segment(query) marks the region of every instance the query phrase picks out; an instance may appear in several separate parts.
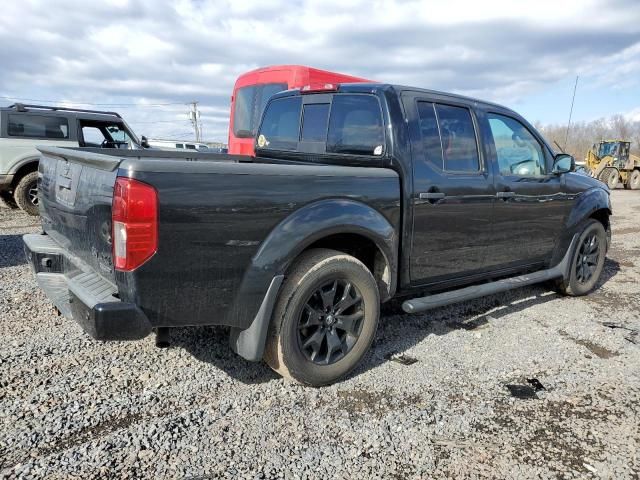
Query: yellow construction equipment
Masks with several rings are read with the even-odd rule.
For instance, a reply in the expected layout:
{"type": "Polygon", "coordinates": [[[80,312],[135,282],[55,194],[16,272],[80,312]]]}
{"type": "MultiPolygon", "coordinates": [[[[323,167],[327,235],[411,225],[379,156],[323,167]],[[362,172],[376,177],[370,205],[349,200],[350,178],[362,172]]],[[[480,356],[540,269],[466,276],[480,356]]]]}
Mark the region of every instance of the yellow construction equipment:
{"type": "Polygon", "coordinates": [[[630,153],[630,142],[621,140],[603,140],[593,146],[587,153],[585,161],[582,165],[591,176],[597,178],[609,186],[610,189],[614,189],[619,183],[623,184],[625,189],[635,190],[640,189],[640,157],[630,153]]]}

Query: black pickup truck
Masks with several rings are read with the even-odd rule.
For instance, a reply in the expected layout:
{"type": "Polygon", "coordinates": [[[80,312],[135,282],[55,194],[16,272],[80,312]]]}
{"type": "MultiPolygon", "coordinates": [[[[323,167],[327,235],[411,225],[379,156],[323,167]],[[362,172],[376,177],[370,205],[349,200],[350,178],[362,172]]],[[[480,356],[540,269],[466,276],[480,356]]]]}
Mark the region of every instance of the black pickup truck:
{"type": "Polygon", "coordinates": [[[154,330],[163,334],[168,326],[229,325],[231,347],[244,358],[255,361],[264,358],[274,370],[309,385],[329,384],[351,371],[365,355],[375,335],[381,303],[400,296],[405,312],[416,312],[546,280],[565,295],[584,295],[594,288],[602,270],[610,238],[611,205],[606,185],[574,171],[574,159],[565,154],[555,154],[538,132],[517,113],[498,105],[434,91],[383,84],[353,84],[287,91],[270,98],[256,140],[256,157],[141,151],[41,148],[39,187],[43,234],[24,236],[26,253],[39,283],[64,315],[77,321],[93,338],[105,340],[141,339],[154,330]]]}

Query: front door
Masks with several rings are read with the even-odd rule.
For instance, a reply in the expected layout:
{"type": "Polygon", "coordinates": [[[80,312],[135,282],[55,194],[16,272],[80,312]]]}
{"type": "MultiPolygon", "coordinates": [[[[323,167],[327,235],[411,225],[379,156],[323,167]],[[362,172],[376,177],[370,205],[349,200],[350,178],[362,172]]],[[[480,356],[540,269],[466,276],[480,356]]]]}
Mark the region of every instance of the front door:
{"type": "Polygon", "coordinates": [[[413,232],[410,249],[410,267],[411,283],[416,286],[437,283],[470,276],[483,270],[492,226],[492,208],[496,197],[492,177],[479,147],[476,123],[473,113],[467,105],[452,103],[447,99],[441,102],[408,93],[403,95],[403,102],[409,126],[412,154],[413,183],[412,208],[413,232]]]}
{"type": "Polygon", "coordinates": [[[490,146],[489,151],[493,161],[495,184],[497,197],[494,212],[494,236],[487,257],[487,266],[491,268],[506,268],[546,262],[550,258],[571,205],[570,197],[565,194],[562,177],[551,173],[552,155],[548,148],[535,136],[532,130],[516,117],[503,114],[486,112],[479,121],[488,135],[490,146]]]}

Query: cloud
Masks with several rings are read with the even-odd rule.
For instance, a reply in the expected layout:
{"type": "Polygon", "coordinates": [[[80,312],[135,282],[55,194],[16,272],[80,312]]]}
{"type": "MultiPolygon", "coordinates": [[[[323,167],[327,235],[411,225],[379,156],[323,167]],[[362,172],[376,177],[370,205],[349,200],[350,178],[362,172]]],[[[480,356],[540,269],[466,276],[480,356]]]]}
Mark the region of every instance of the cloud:
{"type": "Polygon", "coordinates": [[[205,138],[225,140],[231,88],[238,75],[250,69],[272,64],[305,64],[373,79],[457,92],[510,104],[559,80],[581,74],[605,88],[630,88],[640,83],[640,4],[635,0],[540,1],[535,3],[500,0],[474,3],[466,1],[428,2],[376,0],[372,1],[248,0],[115,0],[96,2],[58,0],[53,8],[47,0],[6,1],[0,19],[0,96],[121,105],[117,108],[139,133],[165,137],[190,132],[186,103],[197,99],[202,107],[205,138]]]}

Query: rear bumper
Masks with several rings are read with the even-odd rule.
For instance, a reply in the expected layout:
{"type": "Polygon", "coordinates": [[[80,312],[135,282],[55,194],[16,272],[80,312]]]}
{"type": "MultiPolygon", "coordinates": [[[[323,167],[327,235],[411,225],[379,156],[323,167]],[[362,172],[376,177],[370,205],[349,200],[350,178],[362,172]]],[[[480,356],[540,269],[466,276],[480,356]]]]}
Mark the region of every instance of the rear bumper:
{"type": "Polygon", "coordinates": [[[29,234],[23,236],[26,257],[32,268],[38,284],[64,316],[77,322],[92,337],[99,340],[135,340],[143,338],[151,332],[151,324],[143,312],[135,304],[124,302],[117,298],[117,288],[78,260],[74,258],[47,235],[29,234]]]}
{"type": "Polygon", "coordinates": [[[10,189],[14,176],[15,175],[12,175],[0,174],[0,192],[4,191],[8,191],[10,189]]]}

